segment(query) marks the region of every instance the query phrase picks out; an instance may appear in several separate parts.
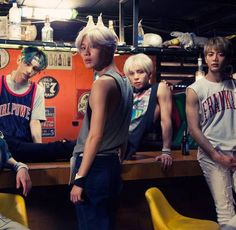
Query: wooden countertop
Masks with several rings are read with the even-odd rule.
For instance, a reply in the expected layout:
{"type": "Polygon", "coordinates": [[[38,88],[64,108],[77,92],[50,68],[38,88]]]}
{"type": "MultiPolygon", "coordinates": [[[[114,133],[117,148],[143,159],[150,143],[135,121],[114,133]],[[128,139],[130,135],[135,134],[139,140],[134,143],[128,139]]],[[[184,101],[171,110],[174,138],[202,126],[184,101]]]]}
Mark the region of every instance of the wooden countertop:
{"type": "MultiPolygon", "coordinates": [[[[161,155],[160,151],[138,152],[135,156],[135,160],[124,161],[122,165],[122,176],[123,180],[136,180],[149,179],[171,177],[194,176],[198,176],[203,174],[196,158],[197,150],[191,150],[189,156],[183,156],[179,150],[175,150],[177,151],[172,151],[173,160],[173,164],[171,168],[167,171],[163,171],[161,168],[160,162],[155,161],[155,156],[161,155]]],[[[30,170],[29,172],[34,186],[62,185],[68,184],[69,176],[69,162],[51,162],[47,163],[29,163],[28,165],[30,170]]],[[[0,188],[7,188],[15,186],[15,173],[9,170],[5,170],[0,173],[0,188]]]]}

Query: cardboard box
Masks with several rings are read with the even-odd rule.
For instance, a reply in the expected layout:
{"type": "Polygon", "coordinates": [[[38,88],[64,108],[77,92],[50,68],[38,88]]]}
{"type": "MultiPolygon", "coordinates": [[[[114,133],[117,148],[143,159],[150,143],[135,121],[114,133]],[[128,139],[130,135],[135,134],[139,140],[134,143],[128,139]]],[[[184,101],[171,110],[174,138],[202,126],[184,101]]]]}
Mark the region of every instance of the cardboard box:
{"type": "Polygon", "coordinates": [[[0,39],[7,39],[8,37],[8,17],[6,16],[0,16],[0,39]]]}

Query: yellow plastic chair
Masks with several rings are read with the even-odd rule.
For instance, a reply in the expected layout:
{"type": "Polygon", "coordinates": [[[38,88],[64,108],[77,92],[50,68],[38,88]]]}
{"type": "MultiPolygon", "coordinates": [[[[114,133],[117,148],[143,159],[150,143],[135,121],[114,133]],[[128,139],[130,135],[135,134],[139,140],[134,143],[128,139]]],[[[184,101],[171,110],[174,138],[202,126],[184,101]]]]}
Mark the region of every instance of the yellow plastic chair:
{"type": "Polygon", "coordinates": [[[24,198],[19,195],[10,194],[6,193],[0,193],[0,213],[4,216],[25,226],[28,227],[28,222],[26,208],[24,198]]]}
{"type": "Polygon", "coordinates": [[[180,214],[176,211],[173,208],[169,203],[161,191],[157,188],[152,187],[154,188],[150,188],[145,192],[145,196],[147,200],[150,209],[154,230],[220,230],[220,226],[216,223],[212,221],[208,220],[204,220],[192,218],[187,217],[180,214]]]}

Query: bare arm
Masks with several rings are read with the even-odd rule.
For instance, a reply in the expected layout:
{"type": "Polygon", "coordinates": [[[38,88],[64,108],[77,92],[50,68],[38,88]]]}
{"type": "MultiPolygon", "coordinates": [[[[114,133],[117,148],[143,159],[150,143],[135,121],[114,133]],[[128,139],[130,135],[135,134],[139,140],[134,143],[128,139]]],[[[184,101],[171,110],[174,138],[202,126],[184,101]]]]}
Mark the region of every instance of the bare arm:
{"type": "Polygon", "coordinates": [[[162,130],[163,144],[163,148],[169,148],[171,147],[172,131],[172,123],[171,119],[172,107],[172,94],[170,89],[168,85],[163,82],[160,82],[159,85],[157,93],[157,96],[160,107],[161,124],[162,130]]]}
{"type": "Polygon", "coordinates": [[[214,159],[214,157],[217,153],[206,137],[205,137],[200,128],[199,108],[199,104],[197,95],[196,94],[193,89],[189,89],[187,90],[186,101],[186,113],[188,125],[189,130],[190,134],[202,149],[213,159],[214,159]]]}
{"type": "Polygon", "coordinates": [[[203,150],[204,152],[208,154],[210,158],[211,158],[215,161],[227,167],[235,167],[236,163],[233,162],[233,158],[229,156],[222,155],[219,151],[215,150],[215,149],[208,140],[202,132],[200,126],[199,109],[199,105],[198,98],[195,92],[191,89],[187,89],[186,102],[186,112],[188,125],[190,133],[190,134],[198,144],[203,150]]]}
{"type": "Polygon", "coordinates": [[[42,130],[40,121],[35,119],[33,119],[30,121],[30,125],[31,135],[34,143],[42,143],[42,130]]]}
{"type": "Polygon", "coordinates": [[[82,163],[79,169],[78,174],[82,176],[86,176],[92,163],[102,140],[103,133],[108,111],[108,100],[109,84],[104,84],[101,80],[97,80],[94,84],[92,88],[89,103],[92,110],[91,122],[90,123],[90,128],[85,144],[82,163]]]}
{"type": "MultiPolygon", "coordinates": [[[[160,107],[161,125],[162,129],[163,147],[164,148],[169,149],[171,148],[172,130],[171,111],[172,113],[172,94],[170,88],[165,82],[160,82],[159,85],[157,93],[157,97],[160,107]]],[[[172,158],[169,154],[165,154],[164,151],[160,156],[156,157],[156,161],[161,161],[162,165],[162,167],[164,170],[169,168],[172,164],[172,158]]]]}
{"type": "MultiPolygon", "coordinates": [[[[89,132],[86,140],[84,149],[83,158],[79,169],[77,173],[77,176],[82,178],[86,176],[94,160],[96,153],[98,150],[102,140],[104,129],[105,124],[108,114],[108,110],[109,110],[108,106],[109,102],[110,94],[112,90],[116,89],[116,85],[113,79],[106,80],[102,79],[98,79],[93,84],[89,100],[90,108],[91,106],[92,113],[89,132]]],[[[78,186],[74,185],[71,191],[71,201],[74,203],[81,201],[83,201],[82,196],[83,188],[78,186]]]]}
{"type": "Polygon", "coordinates": [[[28,166],[20,162],[15,161],[14,158],[11,157],[7,162],[10,166],[16,170],[16,187],[18,190],[21,186],[23,190],[23,195],[26,196],[27,196],[30,190],[31,190],[32,184],[28,171],[28,166]]]}

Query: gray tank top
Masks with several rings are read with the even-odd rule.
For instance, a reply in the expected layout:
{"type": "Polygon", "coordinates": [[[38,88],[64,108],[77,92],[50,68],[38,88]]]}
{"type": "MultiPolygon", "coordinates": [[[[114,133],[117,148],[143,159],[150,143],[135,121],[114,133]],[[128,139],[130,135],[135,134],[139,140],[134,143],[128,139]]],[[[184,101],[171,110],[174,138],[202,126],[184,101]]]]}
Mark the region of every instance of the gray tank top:
{"type": "MultiPolygon", "coordinates": [[[[121,99],[117,109],[115,109],[113,113],[106,122],[104,130],[102,142],[100,146],[97,154],[101,153],[111,152],[115,150],[127,140],[128,136],[128,131],[131,118],[132,108],[132,88],[129,81],[126,77],[122,77],[117,73],[112,70],[109,70],[104,74],[113,77],[116,81],[120,89],[121,93],[121,99]]],[[[73,154],[75,156],[83,152],[85,143],[89,130],[91,114],[91,109],[88,103],[86,114],[84,118],[83,123],[73,154]]]]}

